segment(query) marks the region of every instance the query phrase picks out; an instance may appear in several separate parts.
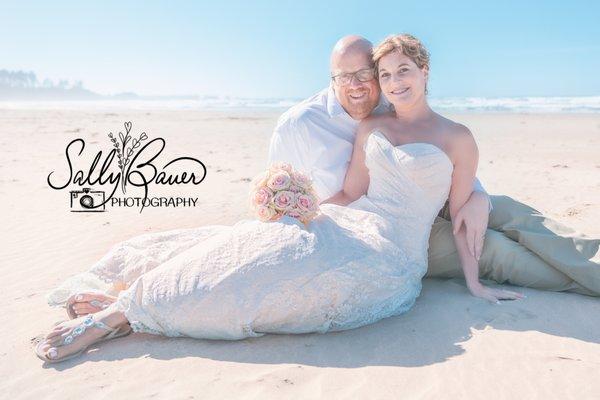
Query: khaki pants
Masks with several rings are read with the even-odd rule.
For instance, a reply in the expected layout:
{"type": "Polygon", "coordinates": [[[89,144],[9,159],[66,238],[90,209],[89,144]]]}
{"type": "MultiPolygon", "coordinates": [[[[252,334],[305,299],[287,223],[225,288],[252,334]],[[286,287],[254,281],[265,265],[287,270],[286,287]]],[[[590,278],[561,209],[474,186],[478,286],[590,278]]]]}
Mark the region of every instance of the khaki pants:
{"type": "MultiPolygon", "coordinates": [[[[479,264],[479,278],[526,287],[554,291],[569,291],[592,296],[600,296],[600,240],[590,238],[544,216],[534,209],[506,196],[491,196],[493,208],[491,214],[482,255],[479,264]]],[[[447,206],[436,219],[431,232],[429,247],[429,266],[426,277],[441,278],[464,277],[454,242],[447,206]]]]}

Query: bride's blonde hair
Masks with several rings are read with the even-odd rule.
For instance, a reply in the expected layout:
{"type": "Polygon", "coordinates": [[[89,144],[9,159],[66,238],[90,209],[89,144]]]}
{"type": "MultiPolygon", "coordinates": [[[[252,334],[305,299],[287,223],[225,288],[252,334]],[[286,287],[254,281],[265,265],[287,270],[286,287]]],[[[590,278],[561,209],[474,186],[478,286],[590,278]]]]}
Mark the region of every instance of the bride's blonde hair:
{"type": "MultiPolygon", "coordinates": [[[[409,34],[398,34],[396,35],[391,35],[386,38],[373,49],[372,58],[377,71],[381,58],[394,51],[399,51],[408,57],[421,69],[429,71],[430,61],[430,57],[429,53],[420,40],[409,34]]],[[[427,94],[427,88],[425,90],[427,94]]]]}

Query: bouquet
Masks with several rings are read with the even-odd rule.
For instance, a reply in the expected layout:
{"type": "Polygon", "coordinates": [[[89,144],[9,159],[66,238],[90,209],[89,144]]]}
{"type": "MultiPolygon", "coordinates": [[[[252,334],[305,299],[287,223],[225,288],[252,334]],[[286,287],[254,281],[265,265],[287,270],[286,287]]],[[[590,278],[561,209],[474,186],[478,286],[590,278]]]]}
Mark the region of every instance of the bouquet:
{"type": "Polygon", "coordinates": [[[318,213],[318,200],[310,179],[307,175],[293,169],[289,163],[273,163],[270,168],[253,179],[250,194],[251,202],[256,214],[261,221],[276,221],[285,215],[296,218],[307,225],[318,213]]]}

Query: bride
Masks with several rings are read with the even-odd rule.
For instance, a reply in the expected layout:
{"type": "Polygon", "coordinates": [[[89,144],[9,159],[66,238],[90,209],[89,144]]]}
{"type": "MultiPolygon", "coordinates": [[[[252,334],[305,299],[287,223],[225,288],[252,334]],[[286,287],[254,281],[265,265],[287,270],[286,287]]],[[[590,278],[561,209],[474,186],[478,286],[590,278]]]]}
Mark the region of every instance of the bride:
{"type": "MultiPolygon", "coordinates": [[[[433,220],[448,198],[452,217],[467,200],[472,190],[478,159],[477,145],[468,129],[433,112],[427,103],[426,90],[429,68],[429,55],[417,39],[409,35],[390,36],[375,48],[373,54],[374,70],[384,95],[394,107],[395,112],[366,119],[359,125],[351,161],[342,190],[321,204],[321,214],[306,226],[294,218],[285,217],[275,222],[243,220],[232,226],[210,226],[142,235],[118,244],[88,271],[71,278],[48,296],[51,305],[66,305],[72,319],[56,325],[34,349],[38,357],[48,362],[58,362],[77,356],[94,343],[136,332],[145,332],[167,336],[234,340],[274,333],[322,333],[356,328],[409,311],[421,291],[421,280],[427,270],[428,239],[433,220]],[[83,289],[95,289],[97,293],[76,294],[83,289]]],[[[522,298],[519,293],[485,287],[478,281],[478,263],[468,250],[465,228],[455,227],[455,238],[468,288],[473,295],[490,300],[522,298]]],[[[362,67],[345,73],[350,89],[357,79],[354,72],[366,70],[362,67]]]]}

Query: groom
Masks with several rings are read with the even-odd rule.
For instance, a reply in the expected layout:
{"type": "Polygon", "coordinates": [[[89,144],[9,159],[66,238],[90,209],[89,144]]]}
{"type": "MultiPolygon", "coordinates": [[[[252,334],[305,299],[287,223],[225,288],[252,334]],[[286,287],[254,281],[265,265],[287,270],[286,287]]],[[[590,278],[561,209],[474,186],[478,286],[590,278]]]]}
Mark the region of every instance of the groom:
{"type": "MultiPolygon", "coordinates": [[[[477,180],[470,198],[457,215],[456,227],[465,224],[472,254],[479,260],[480,278],[521,286],[554,291],[569,291],[592,296],[600,296],[600,240],[593,240],[577,233],[565,226],[542,215],[537,211],[506,196],[489,196],[477,180]]],[[[341,190],[351,156],[356,129],[360,121],[369,115],[389,111],[389,105],[381,94],[371,59],[372,44],[360,36],[347,36],[338,41],[331,54],[331,77],[350,73],[350,81],[342,86],[334,78],[328,88],[294,106],[280,117],[271,139],[268,162],[284,161],[308,173],[321,200],[325,199],[341,190]]],[[[446,206],[433,225],[430,238],[428,277],[444,278],[464,276],[455,246],[449,214],[446,206]]]]}

